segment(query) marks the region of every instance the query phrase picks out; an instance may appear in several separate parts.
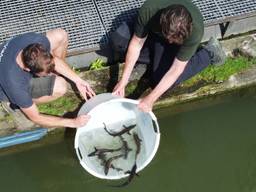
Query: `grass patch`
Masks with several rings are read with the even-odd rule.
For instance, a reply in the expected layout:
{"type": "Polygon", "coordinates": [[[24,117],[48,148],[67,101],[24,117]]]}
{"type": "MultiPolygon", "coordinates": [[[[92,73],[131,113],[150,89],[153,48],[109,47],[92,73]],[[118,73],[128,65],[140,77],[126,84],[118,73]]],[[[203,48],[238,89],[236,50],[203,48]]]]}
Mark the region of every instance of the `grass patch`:
{"type": "Polygon", "coordinates": [[[250,67],[254,64],[256,64],[256,58],[251,59],[249,58],[244,57],[240,56],[242,57],[231,58],[227,58],[226,62],[223,65],[219,66],[212,66],[212,65],[208,67],[198,74],[190,79],[184,82],[185,87],[186,86],[190,86],[202,80],[211,83],[222,82],[226,80],[232,75],[244,70],[250,67]]]}
{"type": "Polygon", "coordinates": [[[57,100],[44,104],[42,104],[38,105],[38,106],[40,113],[43,113],[51,115],[61,116],[68,112],[72,112],[77,109],[77,108],[81,102],[81,100],[74,96],[66,96],[62,97],[57,99],[57,100]]]}

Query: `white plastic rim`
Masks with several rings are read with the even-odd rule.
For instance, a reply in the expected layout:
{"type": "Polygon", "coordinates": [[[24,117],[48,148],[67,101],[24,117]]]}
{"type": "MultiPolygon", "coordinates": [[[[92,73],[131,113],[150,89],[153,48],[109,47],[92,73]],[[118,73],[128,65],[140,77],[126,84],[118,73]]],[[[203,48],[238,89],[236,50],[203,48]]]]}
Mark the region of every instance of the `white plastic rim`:
{"type": "MultiPolygon", "coordinates": [[[[80,153],[79,150],[79,136],[81,133],[90,131],[90,128],[86,126],[88,125],[88,124],[83,127],[78,128],[77,131],[74,144],[76,151],[76,153],[79,159],[80,163],[84,169],[92,175],[101,179],[104,179],[115,180],[127,177],[130,174],[116,175],[117,176],[106,175],[100,174],[84,163],[81,158],[82,158],[80,153]]],[[[153,112],[149,112],[149,114],[152,120],[153,120],[156,127],[156,132],[155,143],[154,148],[150,154],[150,155],[142,165],[137,168],[137,172],[141,171],[143,169],[151,162],[155,155],[159,146],[160,140],[160,133],[159,126],[157,122],[157,119],[153,112]]],[[[95,111],[103,105],[105,105],[117,102],[125,103],[130,103],[136,105],[139,103],[137,100],[134,100],[125,98],[113,98],[113,99],[99,104],[93,108],[87,113],[92,116],[94,114],[94,110],[95,111]]]]}

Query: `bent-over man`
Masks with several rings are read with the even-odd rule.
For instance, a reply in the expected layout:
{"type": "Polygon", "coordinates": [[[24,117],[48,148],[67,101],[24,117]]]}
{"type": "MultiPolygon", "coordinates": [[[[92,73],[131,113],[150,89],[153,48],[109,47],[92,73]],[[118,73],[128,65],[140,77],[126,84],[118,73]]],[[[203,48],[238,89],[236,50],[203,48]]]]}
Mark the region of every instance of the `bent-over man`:
{"type": "Polygon", "coordinates": [[[121,55],[126,52],[124,71],[120,80],[114,88],[113,93],[120,96],[125,96],[125,88],[136,62],[139,61],[146,61],[145,57],[149,59],[150,75],[150,84],[153,89],[148,95],[140,99],[138,107],[143,111],[147,112],[152,110],[153,105],[162,94],[169,89],[172,88],[181,82],[193,76],[211,64],[220,64],[224,63],[225,55],[217,39],[211,39],[203,49],[197,50],[204,33],[204,27],[203,18],[198,8],[189,0],[146,0],[140,9],[134,24],[132,26],[125,23],[120,26],[112,35],[112,42],[114,50],[121,55]]]}
{"type": "Polygon", "coordinates": [[[85,125],[90,118],[86,115],[81,115],[75,118],[64,118],[42,114],[38,111],[37,104],[52,101],[64,95],[67,90],[67,82],[61,75],[73,81],[83,97],[86,99],[95,95],[95,94],[87,82],[80,78],[65,62],[68,43],[68,36],[65,30],[59,29],[49,30],[45,35],[31,32],[19,35],[14,37],[0,45],[0,101],[7,101],[18,108],[34,123],[48,127],[68,127],[75,128],[85,125]]]}

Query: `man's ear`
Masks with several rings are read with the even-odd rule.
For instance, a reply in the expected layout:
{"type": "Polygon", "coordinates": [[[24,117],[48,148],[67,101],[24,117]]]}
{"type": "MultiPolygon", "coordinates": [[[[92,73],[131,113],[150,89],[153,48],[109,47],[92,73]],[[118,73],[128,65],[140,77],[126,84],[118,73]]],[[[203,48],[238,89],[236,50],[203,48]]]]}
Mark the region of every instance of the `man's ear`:
{"type": "Polygon", "coordinates": [[[28,72],[30,72],[30,69],[26,67],[23,69],[28,72]]]}

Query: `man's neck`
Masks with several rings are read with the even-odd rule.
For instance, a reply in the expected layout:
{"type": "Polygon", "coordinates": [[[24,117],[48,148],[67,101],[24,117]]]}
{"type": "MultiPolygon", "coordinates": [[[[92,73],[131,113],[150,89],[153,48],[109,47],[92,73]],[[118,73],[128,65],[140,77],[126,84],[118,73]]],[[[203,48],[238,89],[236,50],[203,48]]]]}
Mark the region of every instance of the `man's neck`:
{"type": "Polygon", "coordinates": [[[22,68],[24,71],[25,67],[21,57],[22,51],[22,49],[18,54],[16,58],[16,62],[20,68],[22,68]]]}

